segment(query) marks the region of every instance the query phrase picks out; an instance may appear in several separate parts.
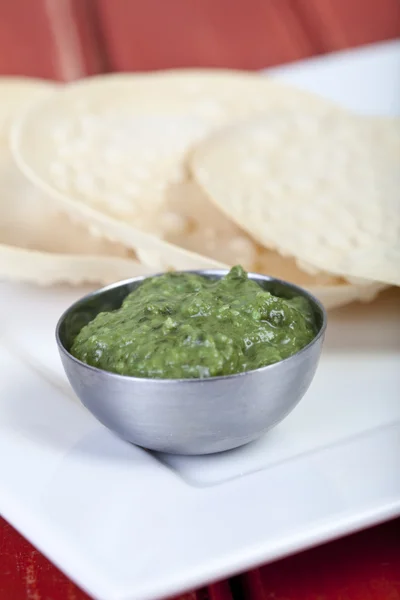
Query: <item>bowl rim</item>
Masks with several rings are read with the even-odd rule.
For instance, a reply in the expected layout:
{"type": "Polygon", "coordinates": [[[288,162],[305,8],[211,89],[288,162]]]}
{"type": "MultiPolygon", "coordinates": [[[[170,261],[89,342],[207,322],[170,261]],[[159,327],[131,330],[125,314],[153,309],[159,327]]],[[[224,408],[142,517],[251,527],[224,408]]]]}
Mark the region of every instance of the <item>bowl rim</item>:
{"type": "Polygon", "coordinates": [[[230,268],[211,269],[194,269],[158,272],[154,274],[137,276],[109,284],[86,294],[71,304],[62,314],[59,318],[56,326],[55,335],[58,348],[61,353],[80,367],[95,373],[125,381],[159,384],[173,384],[178,382],[193,385],[197,383],[205,384],[221,380],[237,379],[255,373],[264,372],[296,360],[297,357],[306,352],[324,336],[326,331],[328,318],[326,309],[320,301],[312,294],[302,287],[282,279],[255,272],[246,272],[250,279],[259,279],[285,286],[305,297],[320,310],[322,317],[321,327],[315,337],[305,346],[290,356],[274,363],[253,369],[237,373],[204,378],[155,378],[124,375],[98,368],[83,362],[71,354],[65,347],[60,337],[60,330],[66,318],[77,306],[114,289],[122,288],[131,284],[144,281],[146,279],[161,276],[170,272],[178,274],[195,274],[207,277],[214,276],[221,278],[230,272],[230,268]]]}

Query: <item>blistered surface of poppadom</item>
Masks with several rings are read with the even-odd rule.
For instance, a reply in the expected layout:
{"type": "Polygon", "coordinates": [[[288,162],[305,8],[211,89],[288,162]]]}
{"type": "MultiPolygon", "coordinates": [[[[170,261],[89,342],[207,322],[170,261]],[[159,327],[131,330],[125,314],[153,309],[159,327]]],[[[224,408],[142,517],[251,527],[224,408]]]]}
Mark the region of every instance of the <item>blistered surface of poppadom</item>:
{"type": "Polygon", "coordinates": [[[305,263],[313,267],[343,276],[379,281],[400,286],[400,124],[399,120],[350,116],[338,111],[317,112],[310,110],[282,111],[221,131],[198,146],[192,156],[191,167],[196,180],[216,204],[262,244],[279,250],[284,254],[295,256],[303,268],[305,263]]]}
{"type": "Polygon", "coordinates": [[[185,178],[185,158],[193,145],[221,125],[281,106],[290,108],[312,104],[317,111],[337,108],[327,100],[278,84],[260,76],[226,71],[188,70],[139,75],[121,74],[93,77],[64,87],[58,94],[33,106],[13,129],[13,147],[17,161],[27,175],[53,195],[63,208],[99,226],[100,230],[116,240],[148,254],[157,249],[168,258],[167,263],[175,268],[217,266],[217,262],[191,255],[148,234],[164,200],[167,186],[185,178]]]}
{"type": "Polygon", "coordinates": [[[344,305],[356,300],[371,301],[384,286],[380,284],[361,282],[350,282],[328,273],[319,271],[311,273],[299,267],[294,259],[257,244],[253,238],[240,228],[208,199],[204,191],[193,181],[188,181],[169,187],[167,206],[172,215],[179,215],[182,221],[187,220],[186,227],[171,228],[167,240],[185,248],[211,257],[227,265],[241,264],[246,270],[265,274],[292,282],[305,288],[321,300],[327,309],[344,305]]]}
{"type": "MultiPolygon", "coordinates": [[[[94,78],[82,83],[74,84],[54,97],[32,107],[14,128],[13,141],[15,156],[22,169],[34,183],[53,197],[54,205],[112,239],[134,248],[141,261],[153,270],[216,267],[224,266],[224,253],[218,258],[200,255],[201,232],[189,240],[189,251],[143,231],[154,209],[153,204],[146,215],[146,193],[138,195],[137,183],[147,181],[157,202],[163,202],[168,183],[174,185],[185,184],[182,166],[188,147],[184,145],[174,157],[178,171],[160,170],[157,161],[149,171],[149,153],[159,146],[152,146],[157,133],[162,152],[156,156],[162,164],[165,151],[165,134],[171,138],[174,123],[183,127],[194,117],[196,122],[207,123],[206,131],[229,119],[245,116],[284,104],[289,110],[300,103],[312,103],[319,110],[326,110],[330,103],[317,97],[268,82],[265,78],[226,72],[169,72],[151,76],[118,75],[94,78]],[[143,115],[149,117],[139,126],[139,139],[143,141],[147,123],[149,135],[147,150],[140,170],[141,155],[133,140],[136,163],[129,151],[130,135],[143,115]],[[99,126],[103,145],[93,145],[99,126]],[[90,143],[86,146],[81,134],[88,131],[90,143]],[[158,130],[153,126],[163,122],[167,128],[158,130]],[[76,149],[79,158],[69,163],[76,149]],[[103,174],[108,178],[108,187],[103,185],[103,174]],[[131,124],[131,129],[125,130],[124,121],[131,124]]],[[[378,287],[363,284],[351,285],[343,281],[337,286],[333,280],[322,284],[318,278],[314,283],[307,285],[329,308],[359,299],[367,300],[377,293],[378,287]]],[[[281,263],[279,257],[271,253],[272,260],[266,261],[265,270],[270,264],[278,271],[281,263]]],[[[153,214],[152,223],[156,232],[163,218],[153,214]]],[[[239,241],[247,254],[247,243],[235,235],[235,242],[239,241]]],[[[298,277],[299,271],[290,266],[290,273],[298,277]]],[[[191,143],[197,138],[189,136],[191,143]]]]}
{"type": "Polygon", "coordinates": [[[97,283],[107,283],[115,280],[148,273],[150,270],[129,257],[129,253],[124,247],[113,244],[89,233],[87,228],[72,221],[55,208],[42,191],[34,186],[17,168],[12,158],[9,146],[9,131],[15,117],[31,103],[54,92],[57,85],[29,78],[10,77],[0,79],[0,181],[1,185],[0,206],[0,278],[9,280],[48,284],[59,282],[76,283],[90,282],[97,283]]]}

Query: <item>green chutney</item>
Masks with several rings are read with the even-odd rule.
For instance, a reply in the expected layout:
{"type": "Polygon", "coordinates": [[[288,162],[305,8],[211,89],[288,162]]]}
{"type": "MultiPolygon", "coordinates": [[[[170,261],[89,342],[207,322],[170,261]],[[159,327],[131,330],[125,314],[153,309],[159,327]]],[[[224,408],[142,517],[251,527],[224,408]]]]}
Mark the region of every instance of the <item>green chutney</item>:
{"type": "Polygon", "coordinates": [[[193,274],[170,273],[146,279],[124,299],[121,308],[99,314],[80,331],[72,344],[71,353],[86,364],[122,375],[151,378],[205,378],[235,374],[275,363],[292,355],[312,341],[316,334],[311,308],[305,297],[297,296],[289,300],[274,296],[248,277],[247,273],[240,266],[236,266],[222,279],[212,279],[193,274]]]}

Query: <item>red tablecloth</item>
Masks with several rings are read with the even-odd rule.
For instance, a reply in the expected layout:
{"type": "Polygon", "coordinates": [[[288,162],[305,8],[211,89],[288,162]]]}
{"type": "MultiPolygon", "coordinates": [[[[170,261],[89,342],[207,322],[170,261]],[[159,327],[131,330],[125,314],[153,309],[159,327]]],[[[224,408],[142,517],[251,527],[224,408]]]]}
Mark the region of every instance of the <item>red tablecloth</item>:
{"type": "Polygon", "coordinates": [[[266,566],[251,572],[240,578],[244,598],[254,600],[400,600],[400,519],[383,525],[314,549],[266,566]]]}
{"type": "MultiPolygon", "coordinates": [[[[396,600],[400,600],[400,519],[330,544],[325,545],[258,569],[236,578],[230,582],[223,582],[184,596],[179,600],[396,600]]],[[[0,600],[87,600],[87,596],[65,577],[11,527],[0,519],[0,600]]]]}

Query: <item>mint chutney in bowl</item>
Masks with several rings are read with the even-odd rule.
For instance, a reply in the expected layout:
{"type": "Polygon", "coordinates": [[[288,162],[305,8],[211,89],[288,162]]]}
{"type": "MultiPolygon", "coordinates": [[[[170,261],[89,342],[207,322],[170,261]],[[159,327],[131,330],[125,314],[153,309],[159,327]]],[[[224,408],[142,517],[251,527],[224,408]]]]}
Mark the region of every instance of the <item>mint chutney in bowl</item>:
{"type": "Polygon", "coordinates": [[[179,454],[206,454],[234,448],[254,440],[283,419],[301,399],[311,382],[318,364],[326,326],[326,313],[320,302],[298,286],[259,274],[248,274],[239,265],[229,270],[204,270],[166,273],[149,277],[138,277],[111,285],[86,296],[71,306],[60,318],[56,334],[62,362],[71,385],[85,406],[107,427],[124,439],[148,449],[179,454]]]}

